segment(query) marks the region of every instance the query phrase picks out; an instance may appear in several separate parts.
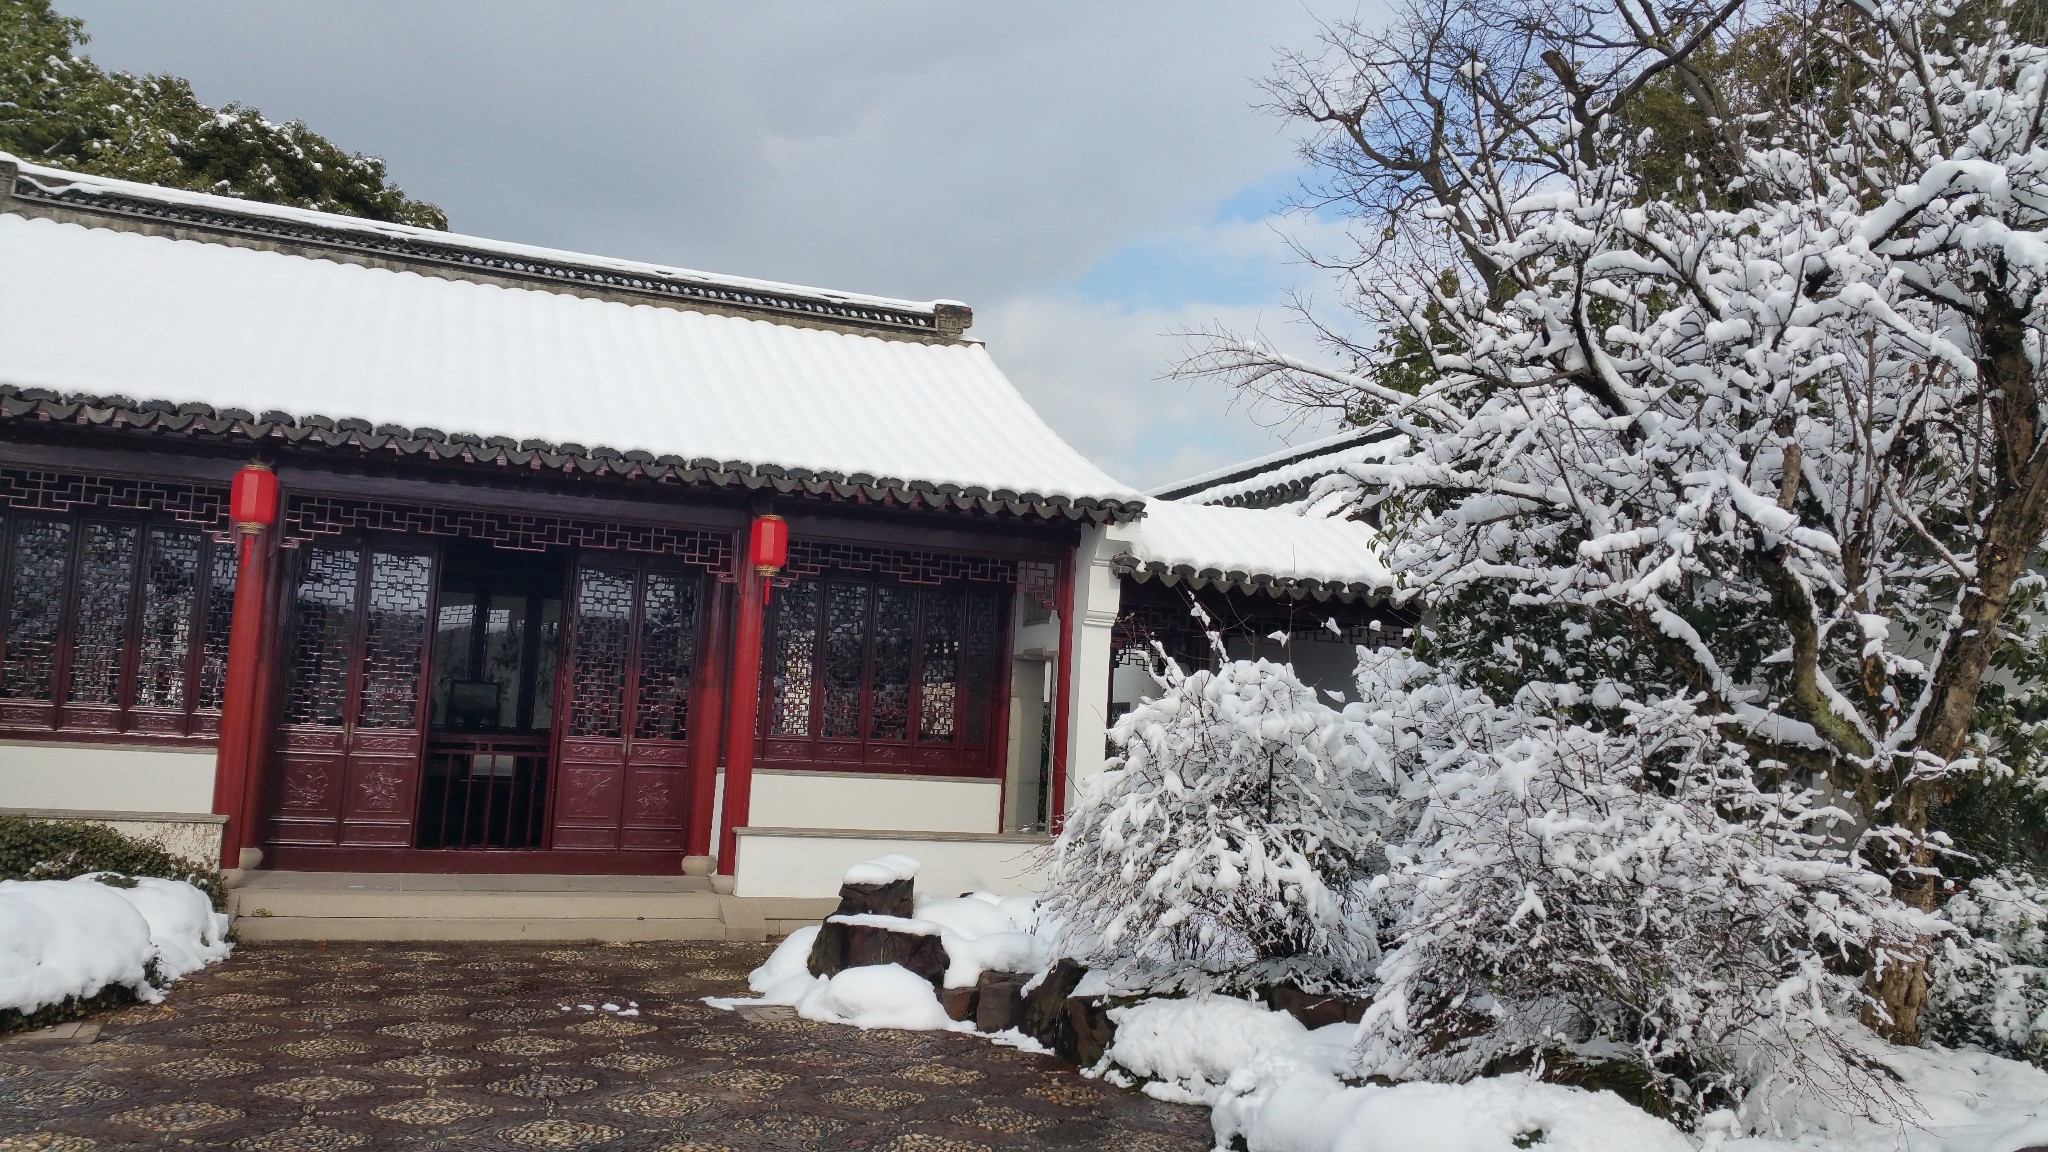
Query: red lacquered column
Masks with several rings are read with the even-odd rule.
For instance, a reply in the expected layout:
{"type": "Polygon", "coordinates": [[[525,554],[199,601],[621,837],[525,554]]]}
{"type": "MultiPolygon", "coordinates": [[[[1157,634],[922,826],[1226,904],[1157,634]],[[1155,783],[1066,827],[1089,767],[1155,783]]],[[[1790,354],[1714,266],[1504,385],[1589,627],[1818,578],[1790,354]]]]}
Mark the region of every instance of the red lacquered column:
{"type": "Polygon", "coordinates": [[[786,525],[780,517],[766,514],[755,517],[750,532],[748,555],[741,561],[731,665],[728,683],[728,711],[725,736],[725,788],[717,863],[718,875],[733,876],[736,868],[736,830],[749,822],[751,779],[757,725],[763,628],[770,579],[786,562],[788,538],[786,525]]]}
{"type": "Polygon", "coordinates": [[[271,548],[267,533],[276,520],[278,488],[277,476],[263,464],[251,464],[236,473],[231,491],[230,512],[240,550],[223,691],[213,807],[214,813],[228,817],[223,832],[221,866],[239,868],[242,848],[254,846],[246,815],[261,675],[261,658],[267,620],[271,548]]]}

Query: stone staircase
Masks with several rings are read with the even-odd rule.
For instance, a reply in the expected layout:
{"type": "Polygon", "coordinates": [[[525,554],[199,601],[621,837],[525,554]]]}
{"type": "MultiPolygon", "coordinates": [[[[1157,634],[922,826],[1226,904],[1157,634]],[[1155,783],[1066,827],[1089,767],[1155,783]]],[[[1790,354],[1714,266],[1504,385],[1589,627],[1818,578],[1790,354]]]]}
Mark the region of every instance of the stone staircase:
{"type": "Polygon", "coordinates": [[[778,937],[828,914],[836,904],[832,899],[740,897],[715,893],[707,877],[672,876],[486,875],[253,871],[229,895],[229,910],[238,938],[247,941],[455,941],[614,942],[668,940],[762,940],[778,937]]]}

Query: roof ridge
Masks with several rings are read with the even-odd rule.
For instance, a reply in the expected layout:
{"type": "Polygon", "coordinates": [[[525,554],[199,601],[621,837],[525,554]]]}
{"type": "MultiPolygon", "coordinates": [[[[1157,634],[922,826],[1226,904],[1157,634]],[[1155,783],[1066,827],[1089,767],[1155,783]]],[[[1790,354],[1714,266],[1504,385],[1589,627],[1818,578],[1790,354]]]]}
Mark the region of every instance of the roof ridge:
{"type": "Polygon", "coordinates": [[[913,301],[706,272],[620,258],[567,251],[86,174],[32,164],[0,150],[0,205],[11,198],[111,217],[348,252],[562,288],[586,287],[610,292],[692,302],[741,312],[765,313],[842,326],[958,340],[973,321],[971,308],[952,300],[913,301]]]}
{"type": "Polygon", "coordinates": [[[1380,439],[1392,434],[1392,430],[1382,425],[1370,427],[1352,427],[1298,446],[1291,446],[1260,456],[1234,463],[1147,490],[1147,495],[1162,499],[1179,500],[1217,486],[1244,480],[1271,469],[1298,463],[1351,446],[1380,439]]]}

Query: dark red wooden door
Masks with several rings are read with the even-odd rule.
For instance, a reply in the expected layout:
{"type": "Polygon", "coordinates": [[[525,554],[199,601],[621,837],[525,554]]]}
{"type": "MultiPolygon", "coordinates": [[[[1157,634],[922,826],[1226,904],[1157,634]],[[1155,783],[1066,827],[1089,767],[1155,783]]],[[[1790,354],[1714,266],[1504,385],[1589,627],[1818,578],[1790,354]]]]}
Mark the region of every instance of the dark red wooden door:
{"type": "Polygon", "coordinates": [[[308,545],[298,557],[291,600],[282,713],[278,744],[278,785],[271,793],[273,841],[280,844],[316,846],[399,847],[410,845],[423,739],[423,670],[433,587],[434,557],[430,552],[362,543],[308,545]]]}
{"type": "Polygon", "coordinates": [[[683,847],[690,737],[689,700],[705,598],[702,573],[625,560],[588,558],[577,569],[572,595],[569,657],[566,662],[552,844],[557,849],[677,851],[683,847]]]}

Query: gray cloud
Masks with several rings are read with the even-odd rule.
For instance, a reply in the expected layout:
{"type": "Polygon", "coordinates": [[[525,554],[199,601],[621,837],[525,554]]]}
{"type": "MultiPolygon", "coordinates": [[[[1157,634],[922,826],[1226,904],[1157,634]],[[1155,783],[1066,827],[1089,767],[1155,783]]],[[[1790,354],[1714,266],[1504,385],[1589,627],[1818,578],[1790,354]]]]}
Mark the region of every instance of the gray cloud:
{"type": "MultiPolygon", "coordinates": [[[[1251,108],[1275,46],[1306,42],[1313,18],[1297,3],[1182,2],[969,4],[935,2],[686,4],[642,3],[356,2],[330,5],[59,0],[61,10],[86,18],[94,58],[111,67],[185,75],[208,102],[247,101],[274,118],[301,118],[344,145],[384,156],[407,191],[442,204],[460,231],[714,270],[918,298],[955,297],[977,306],[976,331],[1053,424],[1099,461],[1141,484],[1172,478],[1170,457],[1215,462],[1272,446],[1272,437],[1242,413],[1158,379],[1178,348],[1160,332],[1227,312],[1196,303],[1161,313],[1078,296],[1073,284],[1120,248],[1161,237],[1200,238],[1220,205],[1241,188],[1270,182],[1293,164],[1284,126],[1251,108]],[[1187,443],[1163,450],[1159,435],[1171,429],[1187,443]]],[[[1242,229],[1211,229],[1236,257],[1242,229]]]]}

